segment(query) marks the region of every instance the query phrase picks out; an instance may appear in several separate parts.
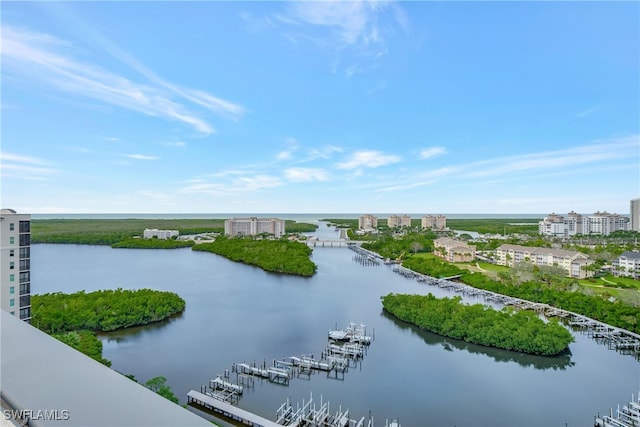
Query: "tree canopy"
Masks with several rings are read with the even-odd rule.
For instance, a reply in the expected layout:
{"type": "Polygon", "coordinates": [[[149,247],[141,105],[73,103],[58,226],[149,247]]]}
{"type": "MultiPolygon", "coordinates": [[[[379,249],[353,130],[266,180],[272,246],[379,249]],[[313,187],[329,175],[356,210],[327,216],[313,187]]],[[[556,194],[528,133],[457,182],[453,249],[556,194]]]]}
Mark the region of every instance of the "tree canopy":
{"type": "Polygon", "coordinates": [[[312,249],[303,243],[284,239],[274,240],[265,239],[257,240],[249,237],[241,238],[234,238],[218,237],[215,242],[200,244],[193,246],[193,250],[205,251],[214,253],[225,257],[231,260],[257,266],[266,271],[278,273],[305,276],[311,276],[316,273],[317,265],[310,260],[312,249]]]}
{"type": "Polygon", "coordinates": [[[426,295],[389,294],[381,298],[385,310],[404,321],[414,324],[423,329],[445,336],[473,343],[532,354],[548,356],[556,355],[566,350],[569,344],[574,340],[570,332],[553,319],[546,324],[533,311],[523,310],[518,311],[508,308],[498,311],[479,304],[471,305],[462,305],[460,297],[438,299],[431,294],[426,295]]]}

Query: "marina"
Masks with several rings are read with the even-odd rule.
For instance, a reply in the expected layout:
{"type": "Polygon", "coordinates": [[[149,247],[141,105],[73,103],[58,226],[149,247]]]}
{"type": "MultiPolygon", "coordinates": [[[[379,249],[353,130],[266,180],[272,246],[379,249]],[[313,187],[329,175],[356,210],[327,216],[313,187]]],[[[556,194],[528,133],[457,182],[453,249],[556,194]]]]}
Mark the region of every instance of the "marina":
{"type": "Polygon", "coordinates": [[[485,290],[474,288],[465,284],[448,279],[440,279],[417,273],[399,265],[392,268],[394,272],[402,276],[443,289],[449,290],[470,297],[480,297],[487,301],[522,310],[532,310],[545,317],[557,317],[567,324],[601,344],[606,345],[610,349],[626,355],[632,355],[636,360],[640,360],[640,335],[624,329],[615,327],[580,314],[543,304],[520,299],[485,290]]]}
{"type": "Polygon", "coordinates": [[[309,400],[294,407],[289,398],[277,409],[275,422],[235,406],[238,402],[246,387],[255,387],[254,379],[263,380],[276,384],[287,386],[292,378],[304,375],[309,378],[314,372],[326,372],[328,378],[343,379],[352,361],[355,363],[364,357],[366,347],[372,343],[372,337],[366,334],[366,325],[352,322],[344,329],[333,329],[328,332],[329,345],[322,351],[320,359],[316,360],[312,355],[291,356],[280,360],[274,359],[271,365],[267,367],[266,360],[259,367],[255,361],[251,364],[245,362],[233,364],[231,371],[225,370],[223,374],[209,380],[208,385],[201,385],[200,391],[192,390],[187,393],[187,404],[244,424],[257,427],[282,426],[334,427],[374,427],[371,416],[367,421],[364,416],[358,420],[350,419],[348,410],[343,411],[341,407],[335,413],[331,413],[329,402],[315,402],[311,393],[309,400]],[[231,380],[234,373],[236,380],[231,380]]]}
{"type": "Polygon", "coordinates": [[[631,401],[621,408],[619,404],[615,414],[611,407],[609,415],[601,416],[600,415],[596,416],[594,426],[597,427],[636,427],[640,425],[640,392],[636,398],[632,397],[631,401]]]}

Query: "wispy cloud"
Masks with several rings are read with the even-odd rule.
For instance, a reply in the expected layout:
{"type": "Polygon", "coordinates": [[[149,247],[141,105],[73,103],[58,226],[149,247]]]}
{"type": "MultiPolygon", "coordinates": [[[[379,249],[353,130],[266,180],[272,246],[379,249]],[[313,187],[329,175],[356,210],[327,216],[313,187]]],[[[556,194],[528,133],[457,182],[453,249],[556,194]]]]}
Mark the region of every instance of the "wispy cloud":
{"type": "Polygon", "coordinates": [[[180,189],[180,193],[194,193],[217,194],[233,194],[241,192],[247,192],[278,187],[283,185],[282,181],[279,177],[264,174],[256,175],[250,175],[232,176],[236,174],[228,174],[229,178],[224,182],[217,181],[213,182],[209,180],[200,178],[189,180],[184,187],[180,189]]]}
{"type": "Polygon", "coordinates": [[[177,141],[173,142],[161,142],[162,145],[173,147],[184,147],[187,145],[186,142],[182,141],[177,141]]]}
{"type": "Polygon", "coordinates": [[[401,160],[401,156],[385,154],[379,151],[372,150],[368,151],[359,151],[354,153],[349,160],[336,164],[337,169],[344,169],[348,170],[362,168],[360,167],[376,168],[382,166],[399,162],[401,160]]]}
{"type": "Polygon", "coordinates": [[[278,23],[285,29],[285,37],[295,42],[310,41],[320,48],[338,53],[349,52],[357,55],[352,58],[344,60],[334,60],[334,70],[341,61],[346,64],[343,69],[344,74],[348,77],[366,70],[370,65],[364,66],[363,58],[375,61],[389,52],[387,36],[394,30],[399,28],[405,33],[408,29],[408,20],[403,10],[397,5],[389,1],[364,0],[334,1],[295,1],[288,3],[285,12],[275,15],[273,20],[268,20],[271,25],[278,23]]]}
{"type": "Polygon", "coordinates": [[[434,147],[432,147],[421,150],[419,154],[419,158],[422,159],[428,159],[446,153],[446,148],[438,146],[434,147]]]}
{"type": "Polygon", "coordinates": [[[158,158],[157,156],[153,156],[140,154],[124,154],[121,156],[128,158],[138,160],[157,160],[158,158]]]}
{"type": "Polygon", "coordinates": [[[575,117],[580,118],[584,118],[591,115],[599,110],[599,107],[592,107],[590,108],[589,108],[576,114],[575,117]]]}
{"type": "Polygon", "coordinates": [[[528,171],[567,168],[588,164],[599,163],[634,158],[638,159],[640,155],[640,135],[628,136],[630,137],[619,138],[583,146],[579,146],[566,149],[549,151],[515,156],[510,156],[471,163],[464,168],[469,171],[464,175],[473,178],[524,172],[528,171]]]}
{"type": "Polygon", "coordinates": [[[289,168],[285,170],[284,174],[287,180],[295,182],[325,181],[329,181],[329,177],[327,171],[317,168],[306,168],[297,167],[293,168],[289,168]]]}
{"type": "Polygon", "coordinates": [[[0,152],[0,168],[3,177],[19,177],[25,179],[36,181],[45,180],[48,175],[54,174],[60,172],[48,162],[39,158],[5,152],[0,152]]]}
{"type": "Polygon", "coordinates": [[[57,90],[96,100],[149,115],[185,123],[203,134],[211,134],[215,132],[211,124],[191,108],[195,105],[225,116],[237,117],[245,111],[241,106],[216,97],[200,90],[184,89],[162,79],[146,68],[133,58],[104,41],[110,53],[143,75],[148,80],[144,83],[135,82],[124,76],[77,59],[78,51],[67,42],[47,34],[6,26],[2,32],[2,47],[3,69],[14,71],[17,77],[28,76],[31,80],[44,83],[57,90]],[[192,104],[187,106],[185,102],[192,104]]]}

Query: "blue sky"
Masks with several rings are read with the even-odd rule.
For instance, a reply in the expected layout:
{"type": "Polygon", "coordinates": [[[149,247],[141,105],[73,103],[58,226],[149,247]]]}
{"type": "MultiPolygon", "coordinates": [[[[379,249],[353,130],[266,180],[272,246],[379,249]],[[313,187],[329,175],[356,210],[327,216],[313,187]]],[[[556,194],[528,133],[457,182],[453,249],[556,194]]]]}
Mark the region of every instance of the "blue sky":
{"type": "Polygon", "coordinates": [[[636,2],[148,2],[2,2],[2,96],[1,125],[2,207],[35,213],[541,213],[600,210],[628,214],[630,198],[640,197],[640,4],[636,2]]]}

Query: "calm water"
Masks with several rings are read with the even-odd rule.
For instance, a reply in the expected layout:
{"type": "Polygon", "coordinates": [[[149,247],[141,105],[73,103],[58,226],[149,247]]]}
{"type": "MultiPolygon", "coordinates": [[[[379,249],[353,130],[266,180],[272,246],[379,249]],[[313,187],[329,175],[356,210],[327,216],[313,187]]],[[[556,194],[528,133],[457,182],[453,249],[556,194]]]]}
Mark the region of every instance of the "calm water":
{"type": "MultiPolygon", "coordinates": [[[[147,288],[175,291],[187,301],[186,311],[180,316],[164,323],[104,335],[104,356],[112,361],[114,370],[133,375],[142,382],[159,375],[166,376],[172,389],[184,404],[187,393],[229,368],[235,362],[271,362],[274,358],[313,353],[318,356],[327,344],[327,329],[352,322],[363,322],[376,337],[361,364],[347,372],[343,379],[331,379],[322,373],[293,379],[288,387],[260,381],[241,398],[239,406],[274,420],[276,408],[289,396],[294,402],[309,398],[311,391],[315,399],[329,400],[333,409],[349,408],[353,419],[372,413],[378,427],[387,419],[399,417],[403,427],[440,426],[593,426],[593,416],[627,401],[640,389],[640,366],[632,357],[621,355],[577,333],[570,355],[557,358],[535,357],[470,345],[424,333],[383,314],[379,297],[390,292],[428,293],[444,296],[450,294],[396,275],[387,266],[364,267],[352,261],[352,252],[345,248],[316,248],[312,259],[320,266],[314,278],[283,277],[229,261],[216,255],[183,249],[175,250],[132,250],[93,246],[57,245],[34,245],[32,249],[32,293],[117,288],[147,288]]],[[[321,235],[333,236],[333,230],[320,228],[321,235]]]]}

